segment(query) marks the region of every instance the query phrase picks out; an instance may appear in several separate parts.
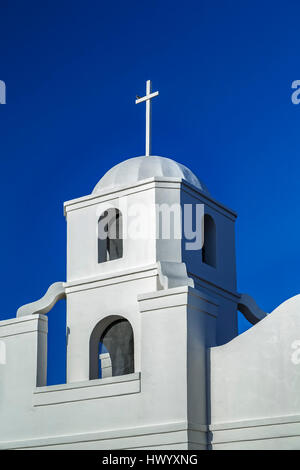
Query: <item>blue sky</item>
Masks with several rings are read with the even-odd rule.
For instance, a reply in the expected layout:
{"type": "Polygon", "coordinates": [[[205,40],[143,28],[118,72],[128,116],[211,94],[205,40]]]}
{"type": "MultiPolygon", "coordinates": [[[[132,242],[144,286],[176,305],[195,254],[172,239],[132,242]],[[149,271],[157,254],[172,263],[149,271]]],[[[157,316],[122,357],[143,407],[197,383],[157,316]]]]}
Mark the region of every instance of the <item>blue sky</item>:
{"type": "MultiPolygon", "coordinates": [[[[0,77],[7,85],[7,105],[0,105],[0,166],[2,211],[1,250],[2,260],[0,320],[13,317],[20,305],[39,298],[52,282],[65,279],[66,239],[63,201],[88,194],[103,174],[119,161],[144,153],[144,105],[134,105],[135,94],[144,94],[145,81],[150,78],[160,94],[153,104],[153,154],[170,157],[190,167],[208,187],[214,197],[238,212],[236,235],[238,290],[252,294],[263,309],[271,311],[284,300],[300,291],[299,273],[300,257],[299,179],[300,167],[300,107],[291,103],[291,82],[300,78],[299,53],[300,43],[299,26],[300,4],[296,1],[175,1],[72,1],[34,2],[1,0],[0,31],[0,77]]],[[[61,353],[65,334],[63,302],[49,314],[49,383],[64,381],[64,360],[61,353]]],[[[241,331],[248,323],[241,321],[241,331]]]]}

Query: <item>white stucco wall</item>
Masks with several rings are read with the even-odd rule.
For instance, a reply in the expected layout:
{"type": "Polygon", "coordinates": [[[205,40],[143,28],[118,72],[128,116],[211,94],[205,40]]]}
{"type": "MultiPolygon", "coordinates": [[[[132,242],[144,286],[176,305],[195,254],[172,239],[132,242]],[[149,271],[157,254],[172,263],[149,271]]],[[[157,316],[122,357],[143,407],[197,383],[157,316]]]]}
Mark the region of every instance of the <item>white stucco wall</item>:
{"type": "MultiPolygon", "coordinates": [[[[5,342],[7,349],[7,363],[0,368],[0,387],[1,404],[0,413],[0,448],[43,448],[47,446],[54,448],[128,448],[153,446],[169,448],[205,448],[207,426],[205,408],[205,396],[198,397],[188,393],[188,383],[192,380],[204,384],[206,372],[206,330],[203,325],[207,323],[213,327],[218,309],[207,297],[191,288],[184,287],[145,294],[138,298],[139,308],[138,312],[141,321],[140,346],[141,359],[140,368],[130,375],[90,381],[83,380],[64,385],[36,387],[36,376],[43,375],[45,363],[39,360],[41,352],[37,342],[45,337],[47,317],[39,315],[0,323],[0,340],[5,342]],[[189,444],[190,431],[188,421],[190,405],[194,409],[193,424],[197,437],[189,444]]],[[[206,392],[202,386],[202,394],[206,392]]]]}
{"type": "Polygon", "coordinates": [[[67,297],[67,384],[46,387],[47,345],[47,316],[32,315],[0,322],[0,448],[52,448],[103,449],[154,448],[177,449],[300,448],[300,406],[299,389],[300,381],[299,324],[300,296],[295,297],[283,304],[270,315],[241,336],[237,338],[237,302],[235,260],[235,213],[195,187],[177,178],[159,177],[136,182],[129,187],[107,190],[65,203],[67,222],[67,282],[61,285],[67,297]],[[155,238],[158,221],[155,204],[205,204],[205,213],[214,217],[217,233],[217,263],[215,268],[202,262],[201,250],[187,251],[183,239],[164,240],[155,238]],[[131,323],[134,335],[134,373],[119,377],[89,380],[89,342],[92,331],[99,321],[115,315],[124,317],[131,323]],[[132,206],[148,207],[146,214],[148,237],[140,240],[124,239],[122,258],[98,264],[97,247],[97,222],[102,212],[111,206],[121,209],[125,228],[132,206]]]}
{"type": "Polygon", "coordinates": [[[247,331],[227,344],[210,349],[211,374],[211,417],[214,448],[265,448],[260,439],[265,438],[266,448],[273,448],[282,447],[299,449],[300,445],[300,355],[299,351],[300,343],[300,295],[287,300],[264,319],[247,331]],[[294,438],[288,439],[292,429],[298,436],[297,445],[294,438]],[[285,436],[285,442],[278,443],[278,439],[285,436]]]}

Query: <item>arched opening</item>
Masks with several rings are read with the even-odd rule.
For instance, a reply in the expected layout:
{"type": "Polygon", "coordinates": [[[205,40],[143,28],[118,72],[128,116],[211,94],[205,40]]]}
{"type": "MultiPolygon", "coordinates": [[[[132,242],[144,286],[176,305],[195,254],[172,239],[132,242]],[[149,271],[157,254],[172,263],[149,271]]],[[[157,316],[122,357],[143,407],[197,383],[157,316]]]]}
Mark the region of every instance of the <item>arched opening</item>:
{"type": "Polygon", "coordinates": [[[122,214],[118,209],[114,208],[110,208],[102,213],[98,221],[98,263],[102,263],[108,261],[120,258],[123,256],[123,241],[122,214]]]}
{"type": "Polygon", "coordinates": [[[129,374],[134,372],[134,344],[133,331],[130,322],[121,316],[111,316],[104,319],[98,323],[91,334],[90,343],[90,379],[104,378],[129,374]]]}
{"type": "Polygon", "coordinates": [[[202,249],[202,262],[213,267],[216,267],[216,227],[215,223],[213,219],[210,215],[206,214],[204,216],[204,241],[202,249]]]}

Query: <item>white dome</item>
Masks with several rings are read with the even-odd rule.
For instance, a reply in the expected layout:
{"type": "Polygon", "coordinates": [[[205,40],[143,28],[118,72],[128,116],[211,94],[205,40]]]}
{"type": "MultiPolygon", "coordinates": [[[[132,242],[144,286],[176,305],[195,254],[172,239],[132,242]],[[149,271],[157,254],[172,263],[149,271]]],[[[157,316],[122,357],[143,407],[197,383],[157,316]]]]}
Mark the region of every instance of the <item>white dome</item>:
{"type": "Polygon", "coordinates": [[[171,159],[158,156],[140,156],[123,161],[112,168],[103,176],[93,190],[93,194],[101,192],[105,189],[111,189],[119,186],[130,185],[142,180],[153,177],[179,178],[184,180],[200,189],[202,191],[208,194],[208,190],[204,184],[200,182],[193,172],[183,165],[178,163],[171,159]]]}

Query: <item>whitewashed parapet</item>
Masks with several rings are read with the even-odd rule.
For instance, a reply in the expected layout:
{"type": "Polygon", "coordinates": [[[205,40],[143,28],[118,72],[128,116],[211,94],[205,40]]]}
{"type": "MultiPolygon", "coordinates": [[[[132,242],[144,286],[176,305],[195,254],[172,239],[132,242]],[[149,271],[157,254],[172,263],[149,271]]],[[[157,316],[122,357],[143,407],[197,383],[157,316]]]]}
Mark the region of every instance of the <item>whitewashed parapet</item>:
{"type": "Polygon", "coordinates": [[[267,316],[267,313],[260,308],[257,304],[253,297],[247,294],[240,294],[240,299],[238,303],[238,309],[245,317],[251,324],[255,324],[267,316]]]}
{"type": "Polygon", "coordinates": [[[44,296],[40,299],[34,302],[26,304],[20,307],[17,311],[17,317],[25,316],[29,315],[38,314],[45,314],[49,312],[53,307],[57,301],[65,297],[65,288],[63,282],[56,282],[51,285],[48,289],[44,296]]]}

